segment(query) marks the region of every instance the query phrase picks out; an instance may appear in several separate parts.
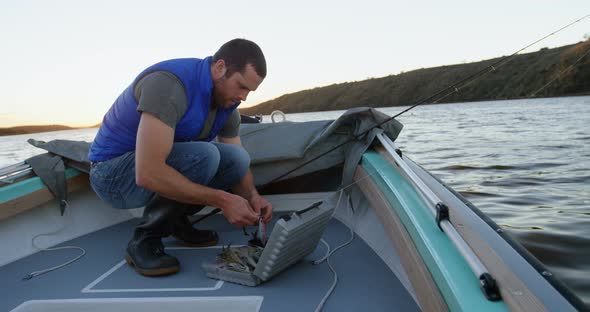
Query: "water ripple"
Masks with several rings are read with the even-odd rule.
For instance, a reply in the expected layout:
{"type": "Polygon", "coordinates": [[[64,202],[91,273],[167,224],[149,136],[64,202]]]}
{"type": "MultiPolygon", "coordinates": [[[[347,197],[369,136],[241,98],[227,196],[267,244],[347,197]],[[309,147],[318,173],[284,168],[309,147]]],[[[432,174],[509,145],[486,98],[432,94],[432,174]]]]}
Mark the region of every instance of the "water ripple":
{"type": "Polygon", "coordinates": [[[435,169],[438,170],[506,170],[515,169],[518,167],[504,165],[500,165],[480,166],[458,165],[452,165],[450,166],[442,167],[435,169]]]}

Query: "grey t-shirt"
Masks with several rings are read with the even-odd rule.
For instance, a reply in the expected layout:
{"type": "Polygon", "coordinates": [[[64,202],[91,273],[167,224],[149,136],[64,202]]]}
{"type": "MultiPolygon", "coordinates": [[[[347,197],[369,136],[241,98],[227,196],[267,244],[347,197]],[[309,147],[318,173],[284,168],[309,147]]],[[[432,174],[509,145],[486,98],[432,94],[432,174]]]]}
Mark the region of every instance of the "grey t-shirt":
{"type": "MultiPolygon", "coordinates": [[[[134,88],[134,96],[138,104],[137,111],[150,113],[169,126],[174,129],[186,112],[188,104],[186,93],[183,83],[173,74],[167,71],[155,71],[144,76],[137,82],[134,88]]],[[[217,136],[229,138],[238,136],[239,132],[240,118],[239,110],[235,109],[232,113],[217,136]]],[[[208,138],[216,116],[217,108],[211,107],[204,125],[200,133],[196,139],[200,140],[208,138]]]]}

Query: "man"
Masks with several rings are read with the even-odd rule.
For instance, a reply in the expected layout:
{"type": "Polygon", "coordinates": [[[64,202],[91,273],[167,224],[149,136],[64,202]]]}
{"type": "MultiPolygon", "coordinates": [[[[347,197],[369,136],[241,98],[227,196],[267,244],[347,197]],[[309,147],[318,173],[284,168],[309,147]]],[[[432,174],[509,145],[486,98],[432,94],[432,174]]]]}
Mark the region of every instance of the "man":
{"type": "Polygon", "coordinates": [[[238,227],[256,224],[262,216],[264,223],[272,218],[272,205],[256,192],[249,166],[250,159],[238,136],[240,116],[236,108],[250,92],[256,90],[266,76],[266,61],[260,48],[253,42],[243,39],[234,39],[224,44],[213,56],[202,59],[174,59],[155,64],[143,71],[117,99],[106,114],[89,153],[91,164],[90,180],[92,187],[100,198],[114,207],[124,209],[145,206],[143,219],[136,228],[126,250],[125,260],[141,274],[149,276],[172,274],[179,270],[178,259],[165,253],[161,239],[171,234],[190,246],[208,246],[217,244],[218,237],[215,231],[193,229],[188,217],[207,205],[219,208],[230,223],[238,227]],[[210,142],[217,137],[219,142],[210,142]]]}

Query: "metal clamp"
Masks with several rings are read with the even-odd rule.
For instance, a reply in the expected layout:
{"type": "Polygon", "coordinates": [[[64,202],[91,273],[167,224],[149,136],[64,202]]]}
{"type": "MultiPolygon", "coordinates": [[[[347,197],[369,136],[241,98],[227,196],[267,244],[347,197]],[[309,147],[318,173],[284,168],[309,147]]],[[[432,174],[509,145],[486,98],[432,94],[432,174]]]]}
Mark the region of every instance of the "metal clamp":
{"type": "Polygon", "coordinates": [[[444,231],[441,226],[441,221],[445,220],[449,221],[449,209],[444,203],[440,202],[438,203],[437,203],[435,207],[436,211],[436,221],[439,228],[443,233],[444,231]]]}
{"type": "Polygon", "coordinates": [[[501,300],[501,296],[499,290],[499,289],[495,280],[488,272],[482,274],[479,278],[482,289],[487,299],[491,301],[497,301],[501,300]]]}

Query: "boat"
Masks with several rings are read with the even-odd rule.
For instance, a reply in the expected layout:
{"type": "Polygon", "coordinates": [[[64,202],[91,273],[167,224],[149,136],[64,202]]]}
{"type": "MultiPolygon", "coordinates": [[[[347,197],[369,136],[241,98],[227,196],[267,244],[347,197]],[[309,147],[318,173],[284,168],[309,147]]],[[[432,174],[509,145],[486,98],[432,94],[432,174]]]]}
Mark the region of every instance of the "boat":
{"type": "Polygon", "coordinates": [[[321,205],[329,206],[330,215],[321,226],[309,225],[303,233],[315,233],[298,250],[291,244],[283,244],[292,256],[281,269],[258,284],[249,286],[206,275],[204,264],[215,260],[220,252],[231,246],[247,245],[250,238],[229,223],[210,206],[192,217],[199,228],[215,229],[221,237],[218,246],[199,248],[185,247],[171,237],[164,240],[167,252],[179,258],[182,267],[178,274],[155,278],[138,275],[124,260],[124,250],[143,208],[120,210],[109,207],[94,194],[88,183],[88,160],[84,159],[89,143],[58,140],[48,142],[30,141],[34,145],[47,150],[41,169],[33,160],[0,169],[0,241],[5,250],[0,256],[0,285],[3,290],[0,310],[7,311],[374,311],[574,311],[588,310],[582,302],[533,256],[472,204],[410,158],[411,151],[401,151],[395,142],[403,127],[398,121],[372,108],[353,108],[335,120],[301,122],[245,123],[240,128],[241,141],[252,158],[251,167],[259,190],[274,206],[274,217],[268,228],[272,238],[286,222],[321,205]]]}

